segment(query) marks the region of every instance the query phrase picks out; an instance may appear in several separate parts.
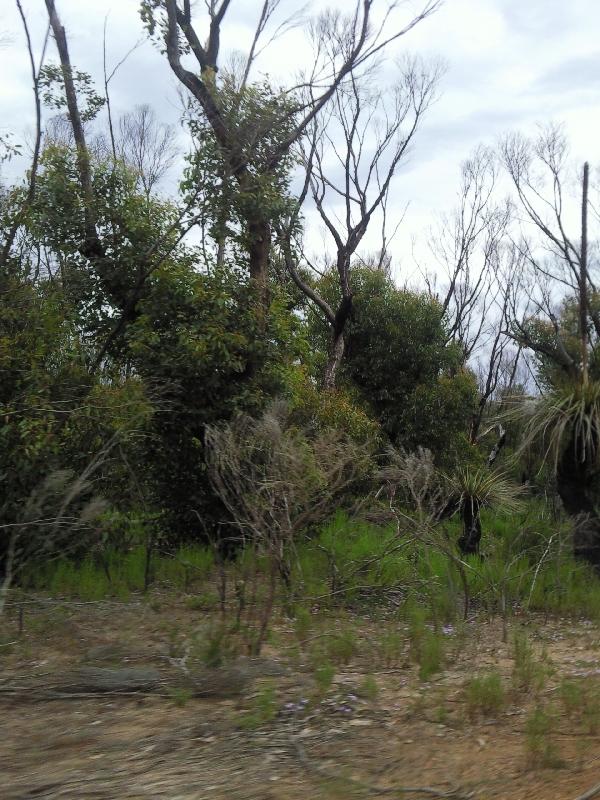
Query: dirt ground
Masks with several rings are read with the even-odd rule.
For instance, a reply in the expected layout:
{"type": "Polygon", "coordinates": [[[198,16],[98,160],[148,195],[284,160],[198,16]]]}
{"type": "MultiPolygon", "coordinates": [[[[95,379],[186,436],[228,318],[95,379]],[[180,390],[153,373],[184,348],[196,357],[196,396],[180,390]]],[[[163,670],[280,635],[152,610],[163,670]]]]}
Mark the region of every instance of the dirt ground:
{"type": "Polygon", "coordinates": [[[176,687],[180,665],[174,649],[174,632],[192,631],[204,614],[171,597],[123,604],[26,604],[20,624],[18,607],[12,607],[0,640],[0,796],[5,800],[56,798],[113,800],[163,798],[170,800],[322,800],[381,796],[395,798],[436,797],[576,800],[600,782],[600,738],[560,711],[550,734],[559,755],[560,767],[532,765],[526,749],[525,724],[534,702],[558,703],[555,692],[564,676],[593,682],[600,671],[600,629],[588,622],[526,617],[512,619],[510,627],[525,626],[536,652],[544,651],[552,672],[536,699],[528,692],[512,692],[507,707],[493,718],[471,717],[465,711],[464,684],[475,672],[496,666],[510,685],[513,662],[512,645],[503,643],[498,620],[470,619],[460,637],[448,628],[448,666],[427,683],[421,682],[408,658],[395,666],[382,666],[374,656],[379,623],[359,615],[350,620],[361,638],[360,654],[347,666],[338,668],[333,686],[320,701],[314,698],[314,678],[291,643],[291,622],[278,621],[275,638],[261,662],[242,662],[244,680],[215,696],[195,697],[176,687]],[[154,692],[100,693],[81,691],[70,694],[56,689],[81,665],[97,664],[103,669],[146,667],[160,673],[160,684],[154,692]],[[276,711],[268,721],[244,724],[265,680],[275,693],[276,711]],[[369,699],[360,692],[366,674],[373,676],[379,691],[369,699]]]}

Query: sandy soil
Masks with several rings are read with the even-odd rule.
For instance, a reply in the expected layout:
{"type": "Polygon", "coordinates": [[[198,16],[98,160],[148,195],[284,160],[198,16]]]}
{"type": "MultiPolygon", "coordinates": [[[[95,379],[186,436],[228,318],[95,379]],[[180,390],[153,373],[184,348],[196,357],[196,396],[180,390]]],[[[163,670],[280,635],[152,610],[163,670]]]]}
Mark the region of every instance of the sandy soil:
{"type": "Polygon", "coordinates": [[[360,652],[350,664],[338,669],[333,687],[322,701],[314,701],[314,679],[297,652],[292,659],[290,622],[278,621],[275,641],[247,684],[219,697],[191,698],[175,689],[179,669],[173,651],[174,632],[192,631],[203,612],[191,611],[183,601],[155,598],[152,602],[76,605],[26,605],[22,633],[18,634],[18,610],[13,607],[0,639],[0,796],[6,800],[49,798],[120,800],[124,798],[184,800],[302,800],[383,796],[406,798],[433,796],[488,798],[575,800],[600,782],[600,738],[580,719],[566,716],[556,693],[562,677],[574,677],[589,684],[600,671],[600,630],[591,623],[529,617],[512,619],[511,627],[525,626],[538,655],[545,652],[550,674],[539,693],[512,691],[507,707],[494,718],[470,718],[465,709],[463,685],[474,673],[494,665],[511,685],[512,646],[501,641],[501,624],[485,619],[470,620],[462,636],[448,630],[448,666],[429,683],[421,683],[408,658],[393,667],[382,665],[375,652],[380,623],[357,615],[351,622],[360,634],[360,652]],[[161,672],[160,690],[147,694],[112,695],[76,694],[46,691],[83,663],[96,663],[106,668],[149,666],[161,672]],[[551,768],[530,763],[524,731],[528,713],[539,702],[552,705],[558,715],[549,734],[562,766],[551,768]],[[265,724],[243,725],[265,680],[276,689],[276,715],[265,724]],[[379,691],[374,699],[359,696],[366,674],[373,675],[379,691]],[[410,786],[424,791],[407,792],[410,786]]]}

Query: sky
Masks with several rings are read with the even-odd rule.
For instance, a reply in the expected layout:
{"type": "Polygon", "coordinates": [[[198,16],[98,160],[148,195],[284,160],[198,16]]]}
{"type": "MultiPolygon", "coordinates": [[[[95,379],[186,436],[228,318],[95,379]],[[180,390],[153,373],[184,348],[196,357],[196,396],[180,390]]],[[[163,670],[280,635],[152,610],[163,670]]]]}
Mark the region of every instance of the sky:
{"type": "MultiPolygon", "coordinates": [[[[445,0],[439,9],[391,49],[388,65],[405,53],[443,61],[446,66],[437,101],[425,117],[411,151],[393,184],[389,214],[392,223],[406,210],[399,235],[392,248],[397,270],[407,278],[410,271],[410,243],[416,236],[422,240],[428,227],[455,203],[461,164],[479,143],[492,145],[510,131],[534,132],[538,123],[563,122],[570,139],[574,160],[598,164],[600,120],[600,6],[597,0],[454,0],[445,0]]],[[[111,82],[111,103],[117,115],[141,103],[150,103],[163,121],[177,123],[179,111],[178,87],[164,56],[145,38],[138,12],[138,0],[57,0],[56,5],[68,34],[73,64],[101,82],[103,29],[106,20],[109,70],[136,42],[141,42],[111,82]]],[[[15,0],[0,0],[0,75],[0,135],[10,133],[18,141],[31,136],[33,122],[31,79],[15,0]]],[[[302,26],[270,46],[257,64],[257,70],[284,84],[307,58],[302,26]]],[[[257,0],[233,0],[222,36],[222,50],[247,50],[260,4],[257,0]]],[[[21,0],[38,50],[43,38],[46,17],[44,0],[21,0]]],[[[406,19],[422,6],[417,0],[405,0],[399,13],[406,19]]],[[[303,7],[305,3],[282,0],[280,18],[303,7]]],[[[332,4],[315,0],[304,13],[316,14],[332,4]]],[[[312,244],[321,237],[310,213],[312,244]]],[[[18,162],[4,169],[5,175],[19,168],[18,162]]],[[[49,58],[55,60],[54,45],[50,43],[49,58]]],[[[385,0],[375,0],[375,8],[386,6],[385,0]]],[[[377,241],[375,231],[366,245],[377,241]]]]}

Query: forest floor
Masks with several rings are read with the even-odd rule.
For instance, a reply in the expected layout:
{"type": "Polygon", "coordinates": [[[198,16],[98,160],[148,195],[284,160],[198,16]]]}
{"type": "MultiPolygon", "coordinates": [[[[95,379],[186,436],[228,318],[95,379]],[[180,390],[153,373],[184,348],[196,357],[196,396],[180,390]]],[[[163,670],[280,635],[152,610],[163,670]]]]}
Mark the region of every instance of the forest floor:
{"type": "Polygon", "coordinates": [[[391,667],[375,656],[381,622],[360,614],[345,616],[361,640],[360,653],[345,666],[338,666],[331,687],[316,699],[314,677],[293,642],[292,622],[282,619],[275,623],[275,635],[259,661],[237,660],[218,688],[196,698],[179,679],[181,671],[176,642],[182,631],[192,631],[207,614],[192,610],[184,598],[163,595],[128,603],[50,604],[31,602],[25,606],[19,635],[19,609],[12,606],[0,638],[0,794],[4,800],[51,798],[121,800],[125,798],[183,800],[322,800],[384,796],[392,798],[442,797],[576,800],[600,782],[600,728],[565,711],[558,698],[562,680],[571,678],[587,686],[600,674],[600,629],[595,624],[530,615],[512,618],[511,631],[523,627],[547,675],[534,692],[511,689],[502,710],[489,717],[467,712],[464,686],[474,674],[493,667],[500,672],[508,688],[514,682],[514,645],[502,642],[501,622],[484,618],[470,620],[460,632],[447,628],[446,666],[426,683],[420,680],[415,666],[403,656],[391,667]],[[144,670],[159,681],[152,692],[96,692],[76,684],[91,666],[115,675],[114,670],[144,670]],[[535,705],[554,710],[536,730],[527,722],[535,705]]]}

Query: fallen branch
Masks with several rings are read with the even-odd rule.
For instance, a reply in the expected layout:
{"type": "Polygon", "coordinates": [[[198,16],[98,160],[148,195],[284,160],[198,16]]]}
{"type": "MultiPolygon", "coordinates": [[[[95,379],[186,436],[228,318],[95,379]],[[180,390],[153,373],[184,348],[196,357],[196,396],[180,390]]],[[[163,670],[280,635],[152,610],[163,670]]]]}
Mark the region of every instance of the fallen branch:
{"type": "Polygon", "coordinates": [[[576,800],[590,800],[600,795],[600,784],[596,785],[587,791],[583,794],[574,799],[576,800]]]}

